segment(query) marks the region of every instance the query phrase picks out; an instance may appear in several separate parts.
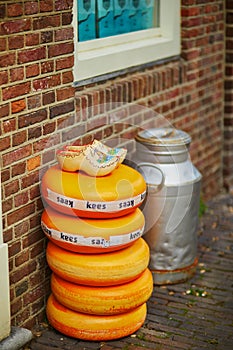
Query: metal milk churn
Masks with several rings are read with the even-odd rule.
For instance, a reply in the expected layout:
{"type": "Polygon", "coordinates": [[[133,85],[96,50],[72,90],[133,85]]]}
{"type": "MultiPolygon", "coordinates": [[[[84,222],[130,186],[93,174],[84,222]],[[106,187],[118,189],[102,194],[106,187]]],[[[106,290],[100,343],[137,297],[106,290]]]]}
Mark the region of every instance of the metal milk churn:
{"type": "Polygon", "coordinates": [[[202,176],[192,163],[189,156],[189,146],[191,142],[191,137],[183,131],[171,128],[154,128],[139,132],[136,137],[136,153],[134,161],[137,165],[138,170],[143,174],[147,184],[147,196],[142,209],[145,216],[146,224],[144,238],[147,242],[150,248],[150,268],[153,274],[154,284],[164,284],[181,282],[192,276],[196,272],[197,258],[197,234],[201,181],[202,176]]]}

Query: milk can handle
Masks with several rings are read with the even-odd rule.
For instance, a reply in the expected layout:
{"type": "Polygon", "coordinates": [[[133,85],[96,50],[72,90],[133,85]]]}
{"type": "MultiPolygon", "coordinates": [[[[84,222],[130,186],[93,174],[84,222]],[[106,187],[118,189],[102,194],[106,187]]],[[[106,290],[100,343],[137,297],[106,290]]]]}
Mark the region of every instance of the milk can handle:
{"type": "Polygon", "coordinates": [[[161,179],[162,179],[160,183],[159,184],[155,184],[147,183],[147,187],[151,189],[153,189],[153,193],[157,193],[158,192],[163,188],[165,181],[165,177],[163,172],[160,168],[153,164],[145,162],[137,164],[138,169],[139,168],[142,168],[144,166],[152,167],[159,171],[161,175],[161,179]]]}

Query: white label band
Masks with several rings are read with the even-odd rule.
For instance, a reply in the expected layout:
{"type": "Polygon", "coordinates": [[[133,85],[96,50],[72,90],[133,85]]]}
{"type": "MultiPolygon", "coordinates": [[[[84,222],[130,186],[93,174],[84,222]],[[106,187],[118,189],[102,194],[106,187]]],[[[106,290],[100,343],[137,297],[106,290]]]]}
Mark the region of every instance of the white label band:
{"type": "Polygon", "coordinates": [[[98,202],[96,201],[82,200],[68,197],[57,193],[47,188],[47,196],[50,201],[59,205],[67,208],[80,210],[84,211],[99,212],[115,212],[127,209],[128,208],[132,208],[139,205],[144,199],[146,195],[146,191],[134,197],[113,201],[98,202]]]}
{"type": "Polygon", "coordinates": [[[132,242],[141,237],[144,231],[144,226],[141,228],[135,231],[121,235],[109,236],[109,240],[102,237],[85,237],[81,235],[76,235],[69,233],[61,232],[51,228],[47,227],[43,221],[41,225],[44,232],[47,236],[52,238],[55,240],[62,242],[66,242],[72,245],[77,245],[91,247],[95,247],[104,248],[117,246],[125,244],[132,242]]]}

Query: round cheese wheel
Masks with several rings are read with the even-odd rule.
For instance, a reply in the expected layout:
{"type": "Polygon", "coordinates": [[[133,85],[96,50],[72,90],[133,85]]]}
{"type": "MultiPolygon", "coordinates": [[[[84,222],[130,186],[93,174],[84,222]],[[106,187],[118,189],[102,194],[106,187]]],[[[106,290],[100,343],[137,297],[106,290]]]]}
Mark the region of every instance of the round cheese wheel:
{"type": "Polygon", "coordinates": [[[130,335],[139,329],[143,324],[145,320],[147,311],[146,303],[128,312],[115,315],[107,315],[103,316],[96,315],[92,315],[76,312],[67,308],[58,302],[52,294],[51,294],[47,302],[46,312],[49,323],[57,330],[63,334],[75,338],[91,341],[106,341],[121,338],[130,335]]]}
{"type": "Polygon", "coordinates": [[[147,267],[149,262],[149,247],[142,237],[140,238],[128,247],[117,251],[100,254],[84,254],[72,252],[59,247],[50,241],[47,246],[46,255],[48,264],[52,271],[62,278],[71,282],[87,285],[96,286],[110,286],[117,285],[131,281],[138,277],[147,267]]]}
{"type": "Polygon", "coordinates": [[[52,274],[51,285],[52,293],[61,304],[72,310],[84,313],[100,315],[112,315],[126,312],[146,302],[151,296],[153,289],[153,281],[152,274],[149,269],[145,269],[139,277],[132,281],[121,285],[104,287],[85,286],[69,282],[61,278],[55,274],[52,274]]]}
{"type": "Polygon", "coordinates": [[[142,236],[145,222],[143,213],[141,212],[139,208],[128,214],[120,217],[109,219],[92,219],[76,217],[62,214],[48,207],[44,211],[41,218],[41,225],[44,232],[50,240],[61,247],[75,252],[88,253],[98,253],[114,251],[130,245],[136,240],[142,236]]]}
{"type": "Polygon", "coordinates": [[[142,203],[146,194],[146,183],[142,175],[134,169],[121,163],[116,169],[106,176],[98,177],[90,176],[80,171],[76,172],[70,172],[62,171],[58,165],[49,168],[44,175],[41,182],[41,189],[42,197],[50,206],[64,214],[75,216],[94,218],[110,218],[124,215],[132,211],[142,203]]]}

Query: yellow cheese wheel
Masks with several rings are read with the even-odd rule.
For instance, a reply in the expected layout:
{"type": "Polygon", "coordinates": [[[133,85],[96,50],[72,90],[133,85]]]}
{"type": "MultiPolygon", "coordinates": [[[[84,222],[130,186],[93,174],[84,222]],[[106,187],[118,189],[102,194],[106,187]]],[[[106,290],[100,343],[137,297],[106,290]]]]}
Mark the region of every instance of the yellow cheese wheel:
{"type": "Polygon", "coordinates": [[[49,265],[52,271],[62,278],[71,282],[93,286],[110,286],[125,283],[133,280],[139,276],[147,267],[149,262],[149,247],[142,237],[140,238],[127,248],[112,252],[100,254],[84,254],[72,252],[61,248],[50,241],[47,246],[46,253],[48,265],[49,265]]]}
{"type": "Polygon", "coordinates": [[[41,187],[42,197],[50,206],[64,214],[75,216],[94,218],[110,218],[124,215],[132,211],[142,203],[145,197],[146,191],[146,184],[142,175],[134,169],[126,165],[120,164],[115,170],[106,176],[98,177],[90,176],[80,171],[76,172],[70,172],[62,171],[58,165],[49,168],[42,178],[41,187]]]}
{"type": "Polygon", "coordinates": [[[151,296],[153,289],[153,281],[152,274],[149,269],[146,269],[139,277],[132,281],[127,283],[115,286],[102,287],[86,286],[66,281],[53,273],[52,275],[51,284],[52,293],[61,304],[72,310],[84,313],[100,315],[112,315],[127,312],[136,307],[146,302],[151,296]]]}
{"type": "Polygon", "coordinates": [[[143,213],[141,212],[139,208],[128,214],[117,218],[107,219],[92,219],[75,217],[62,214],[48,207],[47,207],[42,214],[41,223],[42,228],[47,237],[56,244],[63,248],[76,252],[87,253],[98,253],[114,251],[130,245],[137,239],[142,236],[145,222],[143,213]]]}
{"type": "Polygon", "coordinates": [[[96,315],[92,315],[76,312],[67,308],[58,302],[52,294],[51,294],[47,302],[46,312],[49,323],[57,330],[63,334],[75,338],[91,341],[106,341],[121,338],[130,335],[139,329],[143,324],[145,320],[147,311],[146,303],[128,312],[115,315],[107,315],[103,316],[96,315]]]}

